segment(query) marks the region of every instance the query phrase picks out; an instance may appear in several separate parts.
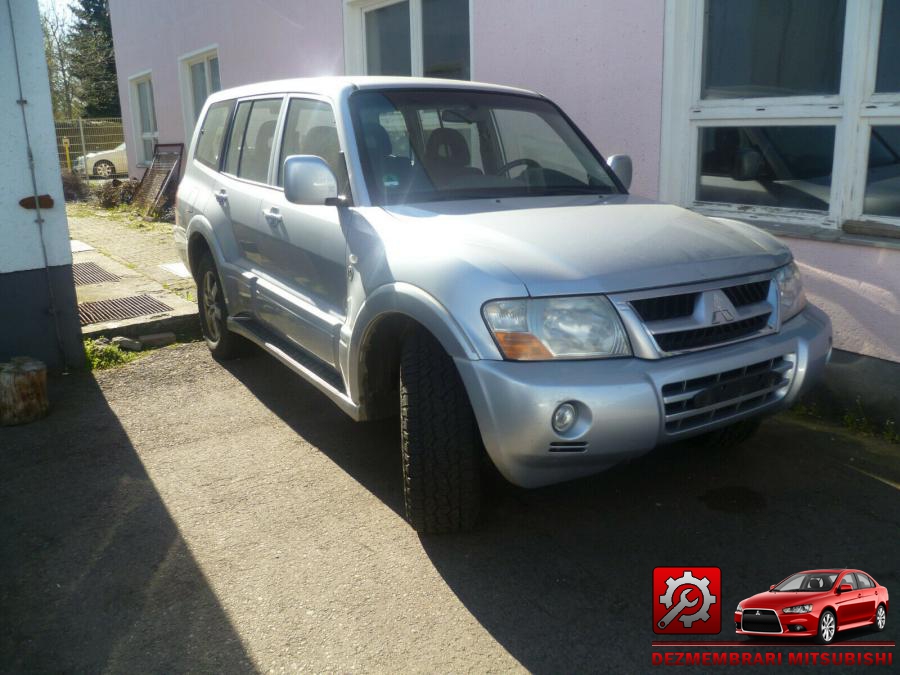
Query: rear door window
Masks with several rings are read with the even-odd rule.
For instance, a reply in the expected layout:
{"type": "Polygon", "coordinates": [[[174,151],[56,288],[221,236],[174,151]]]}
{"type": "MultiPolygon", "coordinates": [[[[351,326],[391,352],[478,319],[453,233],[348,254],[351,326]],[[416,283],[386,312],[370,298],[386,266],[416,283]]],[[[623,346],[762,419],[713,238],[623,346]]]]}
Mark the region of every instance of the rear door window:
{"type": "Polygon", "coordinates": [[[224,169],[225,172],[232,175],[237,175],[240,158],[247,122],[253,101],[244,101],[238,105],[232,126],[229,140],[224,169]]]}
{"type": "Polygon", "coordinates": [[[234,101],[225,101],[210,105],[202,125],[195,152],[195,159],[200,162],[214,169],[218,170],[220,163],[222,149],[228,123],[233,107],[234,101]]]}
{"type": "Polygon", "coordinates": [[[230,139],[225,171],[241,178],[261,183],[267,183],[268,172],[282,99],[262,99],[241,102],[238,107],[230,139]]]}

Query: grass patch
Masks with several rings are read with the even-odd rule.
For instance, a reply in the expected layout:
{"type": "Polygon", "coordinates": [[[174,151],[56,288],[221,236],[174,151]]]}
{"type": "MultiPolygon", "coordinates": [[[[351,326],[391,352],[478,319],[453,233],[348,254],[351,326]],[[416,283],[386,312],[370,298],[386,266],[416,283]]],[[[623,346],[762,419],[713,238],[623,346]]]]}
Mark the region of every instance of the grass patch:
{"type": "Polygon", "coordinates": [[[101,338],[96,340],[92,339],[88,339],[84,340],[84,347],[88,364],[91,370],[102,370],[119,366],[130,362],[140,357],[141,353],[125,351],[101,338]]]}

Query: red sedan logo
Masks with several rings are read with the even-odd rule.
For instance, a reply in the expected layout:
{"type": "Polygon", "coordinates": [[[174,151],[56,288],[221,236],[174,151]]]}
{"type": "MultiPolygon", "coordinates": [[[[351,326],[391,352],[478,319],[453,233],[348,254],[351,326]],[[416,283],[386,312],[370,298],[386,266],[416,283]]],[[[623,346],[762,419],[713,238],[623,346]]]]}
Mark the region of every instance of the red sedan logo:
{"type": "Polygon", "coordinates": [[[872,626],[878,631],[884,630],[889,608],[889,592],[864,571],[848,569],[827,569],[801,572],[791,576],[766,591],[741,601],[735,611],[734,619],[736,634],[775,636],[814,637],[821,645],[833,642],[838,632],[864,626],[872,626]]]}

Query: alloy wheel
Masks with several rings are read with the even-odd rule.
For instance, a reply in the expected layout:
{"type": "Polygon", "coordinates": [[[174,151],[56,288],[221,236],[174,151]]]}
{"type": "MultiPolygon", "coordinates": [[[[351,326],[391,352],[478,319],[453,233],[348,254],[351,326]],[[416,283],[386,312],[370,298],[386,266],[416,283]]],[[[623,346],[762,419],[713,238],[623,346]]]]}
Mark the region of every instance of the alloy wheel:
{"type": "Polygon", "coordinates": [[[826,613],[823,617],[821,623],[821,632],[823,641],[827,643],[832,641],[835,633],[835,621],[834,616],[830,613],[826,613]]]}
{"type": "Polygon", "coordinates": [[[99,162],[95,168],[95,173],[99,176],[105,178],[109,178],[113,173],[113,166],[108,162],[99,162]]]}
{"type": "Polygon", "coordinates": [[[220,328],[220,324],[222,317],[222,313],[218,303],[218,299],[219,289],[217,275],[211,270],[207,270],[203,280],[203,307],[207,332],[209,339],[213,342],[218,342],[221,335],[220,328]]]}
{"type": "Polygon", "coordinates": [[[886,612],[884,606],[879,606],[876,616],[876,621],[878,629],[880,630],[884,628],[886,623],[886,612]]]}

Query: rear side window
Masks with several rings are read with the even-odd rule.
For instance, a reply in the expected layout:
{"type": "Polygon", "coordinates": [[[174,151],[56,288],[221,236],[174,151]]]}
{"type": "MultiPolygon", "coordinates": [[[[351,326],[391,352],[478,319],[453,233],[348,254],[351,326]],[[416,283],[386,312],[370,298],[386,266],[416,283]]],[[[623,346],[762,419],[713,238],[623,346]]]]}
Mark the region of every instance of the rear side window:
{"type": "Polygon", "coordinates": [[[234,101],[225,101],[210,106],[203,122],[194,155],[195,159],[212,168],[218,169],[226,130],[233,106],[234,101]]]}
{"type": "Polygon", "coordinates": [[[267,180],[269,163],[282,101],[278,99],[265,99],[241,102],[238,106],[229,142],[224,172],[253,181],[263,183],[267,180]]]}
{"type": "Polygon", "coordinates": [[[313,155],[321,157],[330,167],[343,187],[346,183],[346,170],[340,146],[334,115],[331,107],[328,103],[318,100],[294,98],[290,100],[283,136],[276,183],[280,186],[284,183],[282,175],[284,160],[290,155],[313,155]]]}
{"type": "Polygon", "coordinates": [[[860,573],[856,573],[856,577],[858,581],[860,589],[870,588],[874,587],[874,584],[870,578],[864,574],[860,573]]]}

